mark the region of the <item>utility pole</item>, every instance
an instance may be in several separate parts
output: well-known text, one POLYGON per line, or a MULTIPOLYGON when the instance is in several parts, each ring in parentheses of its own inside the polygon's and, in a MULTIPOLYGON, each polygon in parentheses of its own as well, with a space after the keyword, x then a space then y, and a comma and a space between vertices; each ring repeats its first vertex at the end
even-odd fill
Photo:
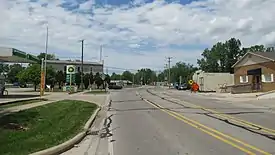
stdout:
POLYGON ((102 45, 100 45, 100 63, 102 60, 102 45))
POLYGON ((84 90, 83 83, 84 85, 83 78, 83 73, 84 75, 83 66, 83 59, 84 45, 84 40, 81 40, 81 46, 82 44, 81 53, 81 90, 84 91, 84 90))
POLYGON ((44 82, 44 87, 43 92, 45 90, 46 82, 46 74, 47 64, 47 60, 48 46, 48 27, 47 25, 46 32, 46 37, 45 46, 45 50, 44 65, 44 79, 43 84, 44 82))
POLYGON ((133 73, 132 82, 132 87, 134 87, 134 75, 133 73))
POLYGON ((171 73, 170 75, 170 70, 171 58, 173 57, 169 57, 167 58, 168 60, 168 81, 169 87, 170 89, 170 85, 171 81, 170 77, 171 73))

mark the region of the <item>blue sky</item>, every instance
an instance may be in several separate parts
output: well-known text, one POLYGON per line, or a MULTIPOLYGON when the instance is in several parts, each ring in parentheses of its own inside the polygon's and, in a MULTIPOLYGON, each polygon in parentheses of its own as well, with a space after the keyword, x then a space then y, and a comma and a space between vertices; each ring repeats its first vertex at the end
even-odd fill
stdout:
POLYGON ((99 61, 99 49, 102 44, 104 57, 106 65, 121 68, 129 68, 138 69, 144 67, 149 67, 155 70, 163 69, 167 57, 171 55, 173 64, 179 61, 190 63, 196 65, 197 60, 204 48, 211 47, 214 43, 234 37, 241 39, 243 46, 249 46, 255 44, 273 45, 275 41, 275 20, 272 16, 275 12, 273 8, 275 5, 272 0, 248 0, 244 1, 236 0, 200 0, 195 1, 189 0, 160 0, 156 1, 150 0, 29 0, 0 0, 0 19, 2 24, 0 26, 0 46, 11 47, 17 48, 29 53, 37 54, 45 51, 45 45, 46 27, 49 26, 49 52, 54 54, 62 59, 73 59, 80 58, 81 45, 78 40, 85 39, 84 58, 88 61, 99 61))

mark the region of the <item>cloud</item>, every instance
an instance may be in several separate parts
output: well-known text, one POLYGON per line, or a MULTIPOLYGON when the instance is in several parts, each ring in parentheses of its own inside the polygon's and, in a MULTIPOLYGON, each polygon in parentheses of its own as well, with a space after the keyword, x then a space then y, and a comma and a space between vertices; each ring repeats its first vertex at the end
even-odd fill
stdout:
POLYGON ((108 66, 113 66, 123 68, 131 68, 150 67, 158 69, 165 65, 165 57, 170 56, 174 57, 173 62, 180 61, 185 61, 195 64, 204 48, 210 46, 218 41, 223 41, 233 37, 240 38, 244 46, 255 44, 275 45, 275 19, 272 17, 275 13, 275 4, 273 0, 213 0, 195 1, 184 5, 177 2, 170 3, 160 0, 149 3, 142 0, 137 0, 121 5, 99 5, 96 0, 81 1, 77 0, 39 0, 35 2, 31 2, 28 0, 0 0, 0 46, 8 46, 20 49, 30 53, 37 54, 44 51, 46 32, 46 26, 49 26, 49 53, 56 53, 57 56, 71 58, 79 57, 81 48, 80 39, 85 39, 85 60, 92 60, 99 55, 99 48, 102 44, 104 55, 108 55, 106 62, 108 66), (198 48, 185 48, 189 46, 193 46, 198 48))

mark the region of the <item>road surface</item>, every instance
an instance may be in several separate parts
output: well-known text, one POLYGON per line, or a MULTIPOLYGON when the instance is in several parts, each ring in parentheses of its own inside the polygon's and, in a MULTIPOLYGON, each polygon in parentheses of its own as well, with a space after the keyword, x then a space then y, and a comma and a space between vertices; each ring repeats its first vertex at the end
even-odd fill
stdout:
POLYGON ((257 109, 240 104, 237 105, 221 103, 219 101, 193 96, 187 92, 183 95, 178 95, 162 89, 153 89, 141 88, 134 88, 130 89, 124 89, 111 92, 111 103, 108 108, 104 107, 106 114, 99 114, 107 118, 101 119, 103 123, 97 123, 102 125, 99 135, 98 145, 95 145, 90 142, 89 146, 94 151, 85 151, 85 155, 158 155, 240 155, 244 154, 259 155, 266 155, 275 154, 274 123, 272 119, 275 115, 270 109, 257 109), (251 122, 267 127, 259 129, 258 126, 247 125, 251 122), (245 123, 228 116, 244 119, 245 123), (188 97, 188 102, 181 101, 188 97), (215 112, 208 111, 206 110, 215 110, 215 112), (200 107, 207 105, 207 108, 200 107), (154 96, 148 92, 153 92, 154 96), (215 113, 219 111, 223 113, 215 113))

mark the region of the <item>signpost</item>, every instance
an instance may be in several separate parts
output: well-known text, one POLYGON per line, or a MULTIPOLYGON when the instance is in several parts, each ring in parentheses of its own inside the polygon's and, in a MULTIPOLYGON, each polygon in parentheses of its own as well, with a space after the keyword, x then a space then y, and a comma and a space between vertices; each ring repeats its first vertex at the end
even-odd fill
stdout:
POLYGON ((67 65, 66 68, 66 83, 69 83, 70 87, 70 92, 72 92, 72 83, 75 83, 75 66, 73 65, 67 65))
POLYGON ((101 75, 101 79, 103 80, 103 84, 105 89, 105 93, 107 90, 107 84, 105 80, 105 74, 103 72, 101 75))
POLYGON ((44 94, 44 90, 45 86, 44 88, 45 83, 44 68, 44 59, 42 59, 41 64, 41 73, 40 88, 40 96, 41 98, 44 94))

